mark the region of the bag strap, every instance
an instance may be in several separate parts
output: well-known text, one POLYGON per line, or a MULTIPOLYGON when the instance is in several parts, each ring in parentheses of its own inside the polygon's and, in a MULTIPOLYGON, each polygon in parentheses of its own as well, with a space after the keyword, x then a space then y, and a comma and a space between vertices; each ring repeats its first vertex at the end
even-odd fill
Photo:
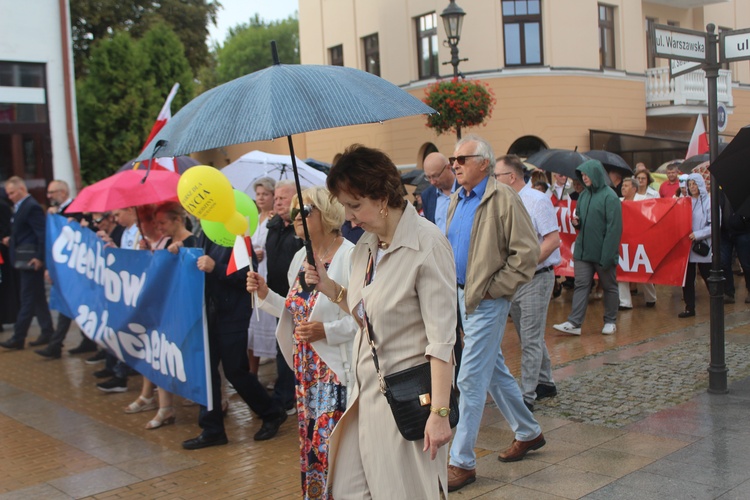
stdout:
MULTIPOLYGON (((376 346, 371 334, 372 326, 367 315, 364 305, 364 298, 362 299, 363 309, 364 329, 367 336, 367 341, 370 347, 370 351, 379 381, 381 393, 386 394, 386 386, 385 381, 381 373, 378 359, 376 346)), ((370 250, 369 253, 369 257, 365 275, 364 285, 365 287, 372 282, 374 267, 374 259, 370 250)))

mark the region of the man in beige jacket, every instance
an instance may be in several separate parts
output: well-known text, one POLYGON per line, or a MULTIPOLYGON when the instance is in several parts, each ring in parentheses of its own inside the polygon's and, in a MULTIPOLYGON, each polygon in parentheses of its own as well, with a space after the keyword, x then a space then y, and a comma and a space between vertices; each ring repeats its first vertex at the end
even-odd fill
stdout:
POLYGON ((498 183, 492 175, 495 164, 495 158, 491 146, 478 136, 468 136, 457 143, 454 155, 450 160, 460 187, 452 196, 448 212, 447 235, 455 255, 459 306, 465 333, 462 363, 458 378, 458 386, 461 392, 459 410, 461 415, 451 449, 448 473, 448 490, 454 491, 475 481, 476 457, 474 449, 488 391, 516 435, 509 449, 499 454, 499 461, 508 462, 521 460, 529 451, 541 448, 545 443, 540 426, 524 403, 520 388, 505 364, 501 349, 501 343, 512 298, 518 286, 530 281, 534 274, 540 253, 540 247, 530 218, 516 192, 508 186, 498 183))

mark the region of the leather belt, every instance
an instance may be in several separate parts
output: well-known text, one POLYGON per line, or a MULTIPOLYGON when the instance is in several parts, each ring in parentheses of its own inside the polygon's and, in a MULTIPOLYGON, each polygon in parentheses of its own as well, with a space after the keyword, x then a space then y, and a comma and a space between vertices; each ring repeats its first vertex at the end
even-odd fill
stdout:
POLYGON ((536 276, 536 275, 551 271, 555 268, 551 265, 537 270, 534 275, 536 276))

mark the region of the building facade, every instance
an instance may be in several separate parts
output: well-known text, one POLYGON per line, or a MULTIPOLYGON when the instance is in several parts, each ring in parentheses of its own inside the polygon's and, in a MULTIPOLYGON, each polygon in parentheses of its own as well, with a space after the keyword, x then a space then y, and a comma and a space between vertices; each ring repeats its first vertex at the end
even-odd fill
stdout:
POLYGON ((0 185, 10 176, 17 175, 25 179, 31 192, 37 199, 46 201, 45 186, 52 179, 66 180, 74 191, 80 185, 79 154, 72 51, 68 0, 34 0, 34 8, 30 10, 27 2, 12 0, 0 0, 0 185))
MULTIPOLYGON (((497 153, 515 152, 524 156, 540 148, 603 149, 619 153, 632 164, 642 160, 653 169, 666 160, 683 157, 698 114, 707 115, 706 77, 701 70, 672 79, 667 60, 654 57, 648 28, 653 23, 703 31, 710 22, 720 30, 750 28, 750 2, 742 0, 607 0, 465 0, 458 2, 466 13, 459 44, 460 72, 467 78, 488 82, 497 100, 492 117, 485 126, 466 129, 463 133, 478 133, 491 141, 497 153)), ((441 14, 449 0, 300 0, 299 11, 301 62, 305 64, 341 64, 373 72, 423 99, 428 84, 454 75, 441 14)), ((425 117, 413 117, 389 122, 308 133, 299 141, 304 155, 327 161, 351 143, 362 143, 385 150, 401 166, 419 165, 429 151, 452 152, 456 137, 450 134, 437 135, 425 125, 425 117)), ((723 65, 719 79, 719 101, 728 108, 727 140, 750 121, 750 61, 723 65)))

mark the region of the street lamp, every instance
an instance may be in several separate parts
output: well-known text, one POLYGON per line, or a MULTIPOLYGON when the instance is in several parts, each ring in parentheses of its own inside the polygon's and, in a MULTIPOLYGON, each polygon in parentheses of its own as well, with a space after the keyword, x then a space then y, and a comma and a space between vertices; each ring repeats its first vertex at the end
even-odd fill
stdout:
MULTIPOLYGON (((445 29, 448 39, 445 43, 451 48, 451 60, 442 64, 451 64, 453 67, 453 78, 457 79, 459 75, 458 66, 461 61, 466 61, 469 59, 459 59, 458 44, 461 34, 463 19, 466 13, 455 3, 455 0, 450 0, 449 4, 442 12, 440 16, 443 20, 445 29)), ((457 138, 460 139, 461 135, 460 127, 457 126, 457 138)))

